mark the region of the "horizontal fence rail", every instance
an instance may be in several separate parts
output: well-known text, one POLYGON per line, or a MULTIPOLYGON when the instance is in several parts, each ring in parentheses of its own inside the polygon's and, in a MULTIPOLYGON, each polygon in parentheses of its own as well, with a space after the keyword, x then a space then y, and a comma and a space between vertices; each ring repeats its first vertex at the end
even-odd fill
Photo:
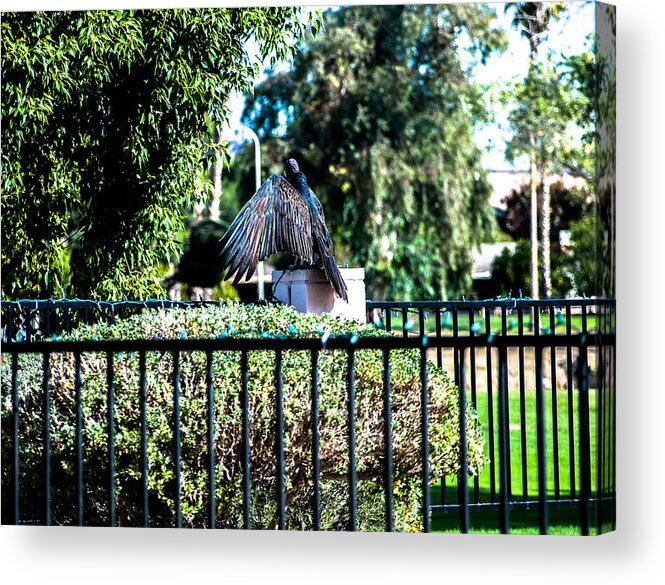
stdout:
POLYGON ((112 323, 116 320, 139 314, 148 309, 192 308, 217 305, 221 301, 188 301, 164 299, 154 299, 143 301, 128 300, 116 301, 104 301, 73 299, 47 299, 43 300, 30 300, 2 301, 2 341, 32 341, 68 333, 81 324, 92 324, 100 322, 112 323))
MULTIPOLYGON (((286 337, 186 339, 50 340, 48 323, 84 323, 83 312, 100 304, 93 301, 58 301, 3 302, 3 356, 10 376, 3 383, 3 403, 11 406, 11 418, 2 430, 9 438, 9 461, 3 456, 3 523, 54 524, 53 499, 63 478, 53 470, 51 425, 63 414, 54 409, 51 392, 55 354, 73 355, 72 387, 74 448, 66 480, 74 489, 72 524, 89 523, 84 445, 88 431, 81 405, 82 356, 105 355, 104 429, 107 456, 105 518, 102 523, 118 526, 117 507, 125 491, 118 483, 118 437, 129 430, 118 426, 117 361, 124 355, 138 355, 136 434, 139 445, 140 526, 150 526, 150 461, 148 446, 150 412, 146 407, 150 371, 146 356, 168 356, 172 368, 170 418, 173 527, 187 525, 186 505, 180 494, 188 475, 182 463, 188 429, 182 411, 183 355, 203 352, 206 410, 203 454, 207 475, 207 527, 216 527, 221 503, 215 499, 218 482, 236 480, 219 476, 215 448, 216 441, 213 359, 231 353, 239 356, 240 376, 237 382, 241 419, 238 446, 241 465, 237 484, 241 494, 240 527, 252 529, 253 466, 250 408, 252 399, 248 360, 259 351, 274 356, 273 386, 275 415, 274 478, 275 529, 288 527, 290 495, 286 488, 285 421, 294 416, 284 408, 284 352, 307 352, 310 366, 309 414, 311 439, 307 487, 311 492, 311 527, 319 530, 322 520, 322 484, 320 419, 327 414, 321 411, 320 356, 331 351, 346 353, 347 494, 348 522, 343 528, 354 531, 358 526, 359 474, 357 454, 358 396, 356 358, 364 350, 382 351, 382 446, 385 531, 394 530, 393 387, 390 355, 404 348, 420 352, 420 395, 411 397, 420 410, 419 438, 422 462, 420 525, 423 531, 492 529, 510 533, 535 520, 536 530, 545 535, 561 510, 571 511, 578 534, 599 533, 615 526, 614 397, 615 304, 613 300, 583 299, 544 301, 505 299, 496 301, 410 302, 367 301, 368 316, 377 327, 400 334, 386 337, 335 335, 310 338, 286 337), (428 402, 428 362, 448 371, 458 388, 459 462, 462 472, 454 477, 431 477, 428 402), (23 398, 18 394, 22 355, 41 355, 42 432, 40 486, 22 484, 21 438, 23 398), (488 463, 481 475, 467 475, 467 404, 473 407, 484 434, 488 463), (36 517, 34 498, 41 500, 36 517)), ((103 309, 121 318, 148 308, 192 307, 203 303, 170 301, 108 303, 103 309)))

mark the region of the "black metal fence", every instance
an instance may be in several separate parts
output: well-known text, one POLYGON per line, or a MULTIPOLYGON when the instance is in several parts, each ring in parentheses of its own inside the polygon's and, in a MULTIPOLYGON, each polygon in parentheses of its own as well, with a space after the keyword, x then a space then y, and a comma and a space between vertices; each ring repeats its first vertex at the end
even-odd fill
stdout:
POLYGON ((552 514, 565 508, 569 515, 565 521, 585 535, 615 528, 615 331, 615 301, 588 299, 545 301, 506 299, 478 302, 367 302, 368 317, 379 327, 402 333, 392 337, 335 336, 316 338, 227 338, 223 339, 43 341, 81 322, 120 317, 154 307, 197 306, 202 303, 163 301, 99 303, 92 301, 23 301, 2 303, 3 360, 10 360, 11 395, 3 398, 11 408, 11 461, 3 460, 3 467, 10 465, 9 481, 3 481, 3 502, 10 504, 2 522, 22 523, 22 502, 41 497, 41 524, 50 525, 52 496, 51 453, 50 356, 59 353, 74 355, 73 388, 75 396, 75 450, 72 464, 77 524, 85 524, 83 437, 85 422, 80 403, 82 353, 106 355, 106 437, 108 448, 107 497, 108 525, 116 525, 115 513, 118 489, 115 465, 114 354, 132 352, 139 355, 139 432, 141 447, 142 524, 148 526, 148 467, 145 401, 148 354, 156 352, 173 356, 174 526, 183 526, 181 505, 180 356, 183 352, 206 352, 208 526, 216 527, 213 381, 211 372, 213 355, 222 352, 240 352, 240 391, 242 410, 242 527, 251 529, 250 432, 247 359, 252 352, 267 351, 275 353, 276 445, 275 449, 278 528, 285 528, 288 509, 285 493, 284 426, 282 356, 284 351, 303 351, 311 354, 311 451, 312 527, 321 526, 318 357, 323 350, 339 350, 347 353, 348 492, 349 530, 356 530, 358 504, 355 423, 355 355, 361 349, 381 350, 384 355, 383 416, 385 530, 393 530, 393 469, 390 352, 407 347, 420 351, 420 396, 414 396, 421 410, 420 436, 422 465, 422 526, 425 531, 491 529, 509 533, 533 522, 542 535, 549 532, 552 514), (450 372, 459 388, 460 468, 466 470, 466 431, 467 402, 472 402, 486 436, 489 464, 484 472, 470 480, 464 471, 454 477, 430 477, 427 384, 427 360, 450 372), (19 355, 42 355, 43 442, 40 483, 31 494, 21 488, 20 431, 21 403, 18 391, 19 355))
POLYGON ((83 324, 92 324, 100 322, 112 323, 117 319, 121 319, 138 314, 147 309, 185 308, 219 304, 214 301, 187 301, 163 299, 154 299, 143 301, 104 301, 73 299, 45 299, 38 300, 2 301, 2 341, 35 341, 48 338, 55 338, 83 324))
POLYGON ((403 337, 428 335, 430 342, 429 358, 454 375, 455 384, 464 389, 482 421, 488 441, 490 464, 487 471, 468 485, 465 477, 442 479, 433 514, 460 514, 459 528, 463 533, 469 529, 469 513, 475 513, 483 527, 497 521, 502 532, 510 532, 512 511, 532 519, 527 511, 537 509, 539 532, 547 533, 550 509, 556 510, 560 521, 578 526, 581 534, 590 534, 590 526, 598 533, 615 528, 615 301, 606 299, 533 300, 527 299, 503 299, 490 301, 443 301, 387 302, 367 301, 368 317, 389 331, 399 332, 403 337), (463 347, 452 347, 444 342, 450 339, 464 339, 469 343, 463 347), (569 516, 572 509, 579 510, 579 518, 569 516))

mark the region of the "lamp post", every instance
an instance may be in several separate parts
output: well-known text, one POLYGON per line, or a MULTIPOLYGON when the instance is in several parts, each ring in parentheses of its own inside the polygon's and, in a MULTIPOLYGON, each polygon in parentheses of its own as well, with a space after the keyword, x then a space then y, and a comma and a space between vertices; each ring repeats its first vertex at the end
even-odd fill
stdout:
MULTIPOLYGON (((254 145, 255 161, 255 191, 258 191, 261 186, 261 160, 260 141, 258 135, 251 129, 245 126, 241 126, 233 131, 233 135, 236 137, 240 136, 243 137, 248 136, 252 141, 254 145)), ((265 300, 265 289, 264 266, 263 261, 259 261, 257 269, 258 293, 258 300, 265 300)))

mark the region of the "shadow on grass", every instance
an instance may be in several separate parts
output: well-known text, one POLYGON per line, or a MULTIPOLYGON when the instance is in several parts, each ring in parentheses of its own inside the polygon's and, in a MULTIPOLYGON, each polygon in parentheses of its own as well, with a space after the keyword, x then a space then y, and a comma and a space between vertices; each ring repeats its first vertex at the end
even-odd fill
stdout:
MULTIPOLYGON (((582 535, 581 512, 579 503, 563 506, 552 503, 548 508, 548 534, 565 535, 582 535)), ((533 502, 531 509, 509 510, 509 532, 515 534, 540 534, 540 518, 537 502, 538 498, 537 494, 527 497, 528 501, 533 502)), ((474 510, 469 508, 469 533, 475 533, 496 534, 500 533, 500 510, 474 510)), ((461 513, 455 509, 448 512, 433 512, 431 518, 431 528, 433 532, 461 533, 461 513)), ((457 490, 447 486, 445 504, 458 504, 457 490)), ((432 505, 439 505, 441 501, 441 491, 438 485, 430 488, 432 505)), ((479 502, 490 502, 490 495, 489 490, 479 489, 479 502)), ((472 505, 475 500, 473 487, 470 488, 468 501, 472 505)), ((593 524, 593 506, 589 506, 590 523, 593 524)), ((589 529, 589 534, 596 534, 596 529, 591 525, 589 529)), ((513 497, 513 502, 522 502, 522 497, 513 497)))

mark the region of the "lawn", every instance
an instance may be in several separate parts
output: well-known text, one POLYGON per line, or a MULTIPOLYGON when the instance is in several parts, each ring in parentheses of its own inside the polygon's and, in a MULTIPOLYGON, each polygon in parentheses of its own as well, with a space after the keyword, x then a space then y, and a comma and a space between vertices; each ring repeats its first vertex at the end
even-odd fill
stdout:
MULTIPOLYGON (((482 335, 486 333, 486 322, 484 313, 473 313, 473 326, 471 320, 470 312, 459 310, 457 327, 459 335, 468 335, 473 327, 474 333, 482 335)), ((556 312, 552 321, 549 314, 540 314, 540 334, 546 334, 554 333, 560 335, 566 333, 566 317, 565 313, 556 312)), ((454 331, 454 319, 451 311, 442 311, 440 316, 441 330, 441 336, 451 335, 454 331)), ((407 314, 406 327, 410 334, 419 334, 418 309, 409 309, 407 314)), ((427 335, 436 334, 436 318, 435 311, 424 310, 425 319, 424 330, 427 335)), ((509 311, 506 316, 506 328, 508 334, 517 334, 519 330, 519 320, 518 313, 509 311)), ((490 332, 496 335, 501 333, 503 319, 500 312, 490 314, 490 332)), ((404 322, 401 311, 393 310, 391 316, 391 331, 396 332, 402 331, 404 322)), ((534 333, 531 312, 525 308, 522 319, 523 333, 528 334, 534 333)), ((587 331, 592 333, 598 330, 601 317, 594 314, 587 314, 587 331)), ((572 314, 570 319, 571 323, 571 333, 580 333, 582 329, 582 316, 578 314, 572 314)), ((382 314, 382 326, 385 326, 385 314, 382 314)))
MULTIPOLYGON (((549 350, 544 353, 544 378, 547 499, 567 499, 573 495, 579 497, 580 487, 579 396, 577 390, 572 391, 572 405, 568 394, 567 379, 562 371, 561 358, 566 353, 564 349, 561 354, 557 350, 556 392, 552 391, 549 350), (556 417, 552 414, 556 402, 556 417), (572 428, 569 423, 569 413, 572 419, 572 428), (555 458, 555 435, 557 450, 555 458)), ((519 357, 516 349, 509 357, 509 388, 508 397, 510 452, 511 501, 523 501, 525 492, 529 501, 538 500, 537 426, 533 352, 525 351, 524 361, 525 377, 524 404, 522 408, 519 386, 519 357)), ((498 400, 496 379, 493 380, 492 412, 493 416, 494 453, 490 453, 489 396, 487 389, 485 351, 480 349, 476 355, 476 406, 485 437, 485 454, 495 462, 495 483, 492 491, 492 466, 489 462, 478 478, 469 478, 468 502, 490 502, 493 490, 498 502, 499 484, 499 471, 498 400)), ((580 507, 549 507, 550 534, 580 534, 580 507)), ((510 512, 510 532, 538 534, 538 511, 536 506, 529 510, 514 510, 510 512)), ((597 479, 596 471, 597 391, 592 388, 589 393, 591 452, 591 489, 595 492, 597 479)), ((490 533, 499 531, 499 511, 470 512, 470 514, 470 532, 490 533)), ((434 531, 459 532, 459 514, 453 513, 433 514, 432 527, 434 531)), ((450 477, 445 482, 445 504, 457 503, 457 479, 450 477)), ((432 505, 441 504, 442 491, 440 480, 431 488, 432 505)), ((445 356, 444 368, 452 373, 452 356, 445 356)), ((609 416, 604 416, 605 433, 610 429, 609 416)), ((467 390, 470 401, 469 376, 467 372, 467 390)), ((595 355, 590 355, 590 364, 596 364, 595 355)))

